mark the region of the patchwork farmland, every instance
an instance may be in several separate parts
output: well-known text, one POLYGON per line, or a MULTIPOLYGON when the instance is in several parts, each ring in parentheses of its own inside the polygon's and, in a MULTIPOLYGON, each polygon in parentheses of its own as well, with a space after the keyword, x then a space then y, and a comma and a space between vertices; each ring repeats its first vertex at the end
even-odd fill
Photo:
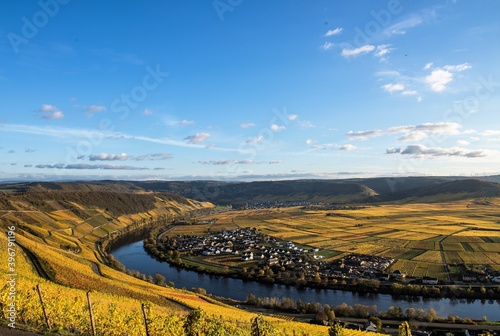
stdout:
POLYGON ((467 268, 488 267, 494 270, 500 270, 500 199, 488 199, 488 204, 480 204, 469 201, 459 201, 447 203, 419 204, 386 204, 346 210, 318 210, 299 207, 233 211, 211 216, 206 218, 217 218, 216 225, 200 227, 196 231, 205 230, 209 227, 211 231, 230 229, 237 227, 257 227, 261 232, 276 238, 312 248, 318 248, 326 261, 337 259, 352 253, 362 254, 392 258, 396 260, 390 267, 389 272, 399 270, 408 276, 419 277, 429 276, 444 280, 448 280, 445 264, 449 265, 450 278, 461 280, 460 273, 467 268))

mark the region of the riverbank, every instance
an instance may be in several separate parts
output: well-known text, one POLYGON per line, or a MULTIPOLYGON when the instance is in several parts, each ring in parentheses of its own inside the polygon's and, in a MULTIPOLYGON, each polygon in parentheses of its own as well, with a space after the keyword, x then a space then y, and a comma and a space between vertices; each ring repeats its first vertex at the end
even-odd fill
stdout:
POLYGON ((211 275, 218 275, 246 281, 253 281, 270 284, 278 284, 300 288, 326 289, 348 291, 363 294, 386 294, 409 299, 417 297, 424 298, 442 298, 476 300, 500 300, 500 286, 491 284, 451 284, 431 285, 416 283, 416 279, 403 281, 382 281, 375 279, 352 277, 327 276, 309 271, 290 271, 281 265, 271 265, 263 263, 249 268, 238 265, 232 266, 223 265, 218 263, 207 261, 208 258, 218 258, 217 256, 207 257, 192 255, 192 252, 180 252, 174 248, 166 249, 164 244, 160 244, 160 237, 164 236, 167 231, 160 232, 156 230, 150 230, 148 237, 144 242, 144 247, 148 253, 159 260, 184 269, 211 275))
MULTIPOLYGON (((410 323, 413 329, 423 330, 428 331, 437 330, 441 331, 446 330, 453 331, 474 330, 500 331, 500 324, 496 323, 486 322, 480 320, 472 321, 475 323, 459 323, 448 321, 444 318, 437 322, 418 321, 410 319, 410 323)), ((220 297, 216 299, 229 305, 255 313, 260 313, 281 318, 285 320, 294 320, 309 323, 315 320, 316 314, 305 314, 289 312, 270 308, 260 307, 242 302, 237 302, 233 300, 228 300, 220 297)), ((382 318, 381 321, 386 333, 396 332, 403 321, 408 319, 388 319, 382 318)), ((367 323, 368 318, 344 317, 336 317, 337 320, 346 324, 362 327, 367 323)))
POLYGON ((142 236, 130 241, 114 250, 109 251, 113 256, 129 270, 135 270, 143 274, 155 276, 156 272, 163 275, 168 281, 174 283, 177 288, 204 288, 207 293, 222 297, 230 298, 244 302, 250 292, 260 297, 288 297, 305 302, 317 302, 334 306, 344 302, 349 305, 362 304, 371 306, 375 305, 380 310, 386 310, 393 306, 401 307, 404 311, 408 308, 422 309, 426 311, 433 308, 439 316, 445 317, 449 315, 460 316, 466 316, 476 319, 482 319, 484 314, 492 321, 500 321, 500 313, 497 302, 489 300, 463 300, 440 298, 431 299, 394 297, 386 294, 364 294, 353 292, 299 288, 277 284, 271 284, 252 281, 245 281, 217 275, 212 275, 183 269, 164 262, 160 262, 145 251, 143 239, 147 237, 142 236))

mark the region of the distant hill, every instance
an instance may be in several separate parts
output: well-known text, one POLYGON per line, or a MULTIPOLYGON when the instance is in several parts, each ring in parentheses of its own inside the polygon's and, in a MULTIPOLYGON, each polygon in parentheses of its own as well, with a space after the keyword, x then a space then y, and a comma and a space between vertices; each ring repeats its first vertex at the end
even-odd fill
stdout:
POLYGON ((405 192, 396 193, 393 195, 393 199, 401 199, 418 200, 422 202, 450 201, 471 198, 475 198, 496 197, 500 196, 500 184, 476 179, 464 179, 445 182, 435 185, 412 189, 405 192))
POLYGON ((488 179, 474 179, 459 177, 388 177, 384 178, 349 179, 341 180, 300 180, 245 182, 197 181, 125 181, 120 183, 145 189, 178 194, 188 198, 222 204, 242 205, 246 203, 269 201, 285 202, 300 201, 338 203, 369 203, 405 200, 409 202, 424 197, 433 202, 444 200, 454 200, 471 198, 500 196, 500 184, 488 180, 496 181, 495 176, 488 179))
POLYGON ((154 193, 150 191, 146 191, 139 187, 132 184, 97 182, 45 182, 41 183, 20 183, 0 186, 0 208, 4 210, 25 211, 53 211, 62 209, 73 208, 77 205, 84 208, 100 208, 116 216, 120 215, 147 212, 158 206, 158 202, 168 202, 172 201, 178 204, 191 205, 192 201, 176 194, 162 193, 154 193))
POLYGON ((45 182, 8 184, 0 185, 0 193, 23 193, 22 197, 30 204, 43 199, 45 210, 51 211, 58 207, 63 207, 73 202, 88 206, 101 206, 113 213, 130 213, 147 211, 153 208, 158 197, 175 200, 179 203, 185 202, 185 198, 225 205, 241 206, 248 203, 263 202, 293 202, 300 201, 334 203, 369 203, 399 201, 409 202, 420 201, 432 202, 500 196, 500 184, 495 182, 500 175, 481 178, 447 177, 390 177, 335 180, 291 180, 244 182, 200 181, 114 181, 110 180, 86 182, 45 182))

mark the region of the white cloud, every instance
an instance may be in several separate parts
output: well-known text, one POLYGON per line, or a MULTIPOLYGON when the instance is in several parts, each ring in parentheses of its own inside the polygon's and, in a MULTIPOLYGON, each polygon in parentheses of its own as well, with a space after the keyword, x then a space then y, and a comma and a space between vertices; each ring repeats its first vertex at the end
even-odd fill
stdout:
POLYGON ((154 112, 150 109, 147 108, 143 110, 142 114, 145 115, 152 115, 153 113, 154 112))
POLYGON ((466 140, 458 140, 457 143, 459 145, 466 146, 470 144, 470 142, 466 140))
POLYGON ((402 35, 406 34, 407 30, 411 28, 415 27, 421 24, 424 21, 418 16, 412 16, 412 17, 394 24, 384 29, 383 33, 387 35, 402 35))
POLYGON ((116 170, 146 170, 149 168, 130 166, 119 165, 103 164, 68 164, 64 166, 64 169, 89 169, 116 170))
POLYGON ((264 141, 264 136, 262 135, 259 136, 254 138, 248 139, 246 140, 246 144, 251 144, 260 143, 263 139, 264 141))
POLYGON ((390 47, 390 44, 385 44, 383 45, 379 45, 377 46, 375 51, 374 54, 376 57, 382 57, 390 53, 393 49, 388 47, 390 47))
POLYGON ((307 145, 312 145, 314 141, 311 139, 307 139, 306 142, 307 145))
POLYGON ((313 145, 315 144, 310 145, 310 148, 313 149, 331 149, 338 148, 338 146, 334 144, 325 143, 327 144, 313 145))
POLYGON ((64 117, 64 115, 62 111, 57 107, 53 105, 49 104, 43 104, 41 108, 39 109, 40 115, 41 118, 46 119, 60 119, 64 117))
POLYGON ((309 121, 305 120, 306 121, 299 121, 299 125, 303 128, 312 128, 316 126, 309 121))
POLYGON ((430 69, 432 67, 433 63, 434 62, 428 62, 428 64, 427 62, 423 68, 425 70, 430 69))
POLYGON ((405 90, 400 94, 405 95, 416 95, 419 93, 415 90, 405 90))
POLYGON ((345 144, 347 145, 343 145, 338 148, 340 150, 344 150, 348 151, 355 150, 357 147, 353 145, 349 144, 345 144))
POLYGON ((207 165, 222 165, 237 164, 241 164, 245 165, 248 164, 252 164, 255 162, 252 160, 231 160, 227 159, 229 160, 219 160, 215 161, 213 160, 207 161, 203 160, 199 161, 200 164, 207 165))
POLYGON ((426 132, 422 131, 412 131, 408 133, 397 139, 400 141, 419 141, 427 138, 428 136, 428 134, 426 132))
POLYGON ((90 118, 97 112, 102 112, 107 110, 108 109, 104 106, 96 105, 90 105, 88 106, 83 106, 83 110, 84 109, 86 113, 88 118, 90 118))
POLYGON ((334 45, 333 43, 329 42, 325 42, 321 47, 321 49, 326 50, 327 50, 331 49, 334 45))
POLYGON ((385 134, 385 132, 381 130, 371 130, 367 131, 359 131, 355 132, 350 130, 347 134, 351 140, 366 140, 369 138, 380 136, 384 134, 385 134))
POLYGON ((447 86, 453 79, 454 73, 463 71, 471 68, 471 66, 467 63, 456 65, 447 65, 442 68, 438 68, 432 71, 431 74, 425 77, 425 81, 430 87, 433 91, 437 92, 441 92, 446 90, 447 86))
POLYGON ((342 57, 359 56, 357 55, 368 53, 374 50, 375 48, 375 46, 371 45, 366 45, 359 47, 360 48, 350 49, 344 48, 341 53, 342 57))
POLYGON ((213 136, 207 133, 197 133, 197 134, 190 136, 187 137, 183 140, 187 140, 188 143, 193 144, 198 144, 202 143, 206 141, 213 136))
POLYGON ((444 69, 450 71, 455 72, 459 72, 472 68, 468 63, 462 63, 464 64, 452 65, 448 65, 444 66, 444 69))
POLYGON ((495 153, 492 151, 481 149, 472 151, 461 148, 456 147, 452 148, 429 148, 425 146, 421 145, 408 145, 404 150, 396 151, 392 149, 387 149, 385 153, 390 154, 399 153, 403 155, 425 156, 442 157, 440 156, 457 157, 461 157, 474 158, 488 156, 495 153))
POLYGON ((124 153, 118 154, 113 154, 101 153, 97 155, 89 155, 89 160, 92 161, 125 161, 129 159, 128 155, 124 153))
POLYGON ((183 125, 187 125, 194 124, 194 121, 190 120, 182 120, 177 124, 183 125))
POLYGON ((288 115, 287 118, 288 120, 293 121, 297 120, 298 119, 298 115, 296 114, 290 114, 292 115, 288 115))
POLYGON ((332 30, 329 30, 325 33, 325 37, 327 37, 340 34, 343 30, 343 28, 338 27, 332 30))
POLYGON ((395 134, 402 134, 404 135, 398 139, 401 141, 407 141, 414 140, 412 141, 423 139, 430 135, 455 135, 460 134, 459 130, 460 124, 452 122, 441 122, 437 123, 425 123, 420 125, 402 126, 397 126, 389 128, 385 130, 376 130, 360 131, 356 132, 350 131, 346 134, 353 140, 365 140, 377 136, 395 134))
POLYGON ((43 136, 48 136, 57 138, 74 139, 104 138, 109 139, 126 139, 174 146, 183 147, 199 147, 198 145, 192 144, 188 144, 182 141, 160 138, 155 138, 139 135, 133 135, 124 133, 103 131, 92 129, 80 129, 56 127, 44 127, 31 125, 13 124, 0 124, 0 128, 2 131, 9 132, 27 134, 31 134, 43 136))
POLYGON ((169 153, 161 152, 163 153, 156 153, 150 154, 148 155, 149 159, 149 160, 153 161, 164 160, 168 160, 172 158, 172 155, 169 153))
POLYGON ((272 131, 280 131, 286 129, 286 127, 285 126, 281 126, 276 124, 272 124, 271 127, 270 127, 272 131))
POLYGON ((401 152, 401 148, 389 148, 387 149, 386 150, 386 154, 392 154, 399 153, 401 152))
POLYGON ((386 91, 391 93, 394 92, 398 91, 402 91, 405 89, 405 85, 402 83, 390 83, 382 86, 382 88, 386 91))
POLYGON ((256 124, 254 123, 241 123, 240 126, 242 128, 248 128, 256 126, 256 124))
POLYGON ((449 71, 439 69, 431 71, 431 74, 425 77, 425 80, 432 90, 436 92, 441 92, 445 90, 448 83, 452 81, 453 77, 453 74, 449 71))

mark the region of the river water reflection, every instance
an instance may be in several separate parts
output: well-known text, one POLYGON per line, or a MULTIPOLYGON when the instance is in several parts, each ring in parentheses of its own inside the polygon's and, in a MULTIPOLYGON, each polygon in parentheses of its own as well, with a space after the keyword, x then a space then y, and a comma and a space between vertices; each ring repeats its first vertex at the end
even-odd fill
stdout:
POLYGON ((130 270, 135 270, 147 275, 153 275, 157 273, 164 275, 168 281, 173 281, 176 288, 203 288, 210 294, 241 300, 245 300, 248 294, 252 293, 258 297, 289 297, 295 300, 299 299, 305 302, 317 302, 334 306, 344 302, 350 305, 358 304, 369 305, 376 305, 379 311, 387 310, 391 306, 400 306, 404 310, 411 307, 427 310, 433 308, 439 316, 446 317, 450 314, 462 317, 468 317, 480 320, 484 315, 491 321, 500 321, 500 305, 497 301, 489 300, 476 300, 472 301, 447 299, 429 299, 401 300, 386 294, 360 294, 336 290, 312 289, 298 289, 292 286, 268 284, 210 275, 202 274, 192 271, 180 269, 165 262, 160 262, 147 254, 143 247, 143 243, 140 237, 135 236, 121 242, 115 246, 111 252, 113 256, 130 270))

